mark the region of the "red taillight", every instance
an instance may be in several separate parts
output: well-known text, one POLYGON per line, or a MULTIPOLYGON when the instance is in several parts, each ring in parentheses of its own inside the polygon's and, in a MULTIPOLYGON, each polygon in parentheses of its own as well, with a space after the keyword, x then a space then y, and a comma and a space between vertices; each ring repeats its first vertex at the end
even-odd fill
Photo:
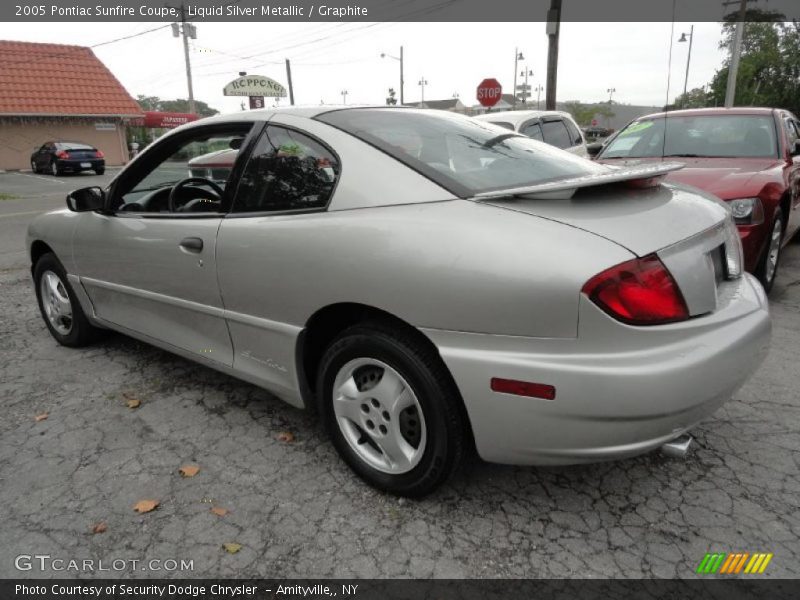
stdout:
POLYGON ((56 157, 60 159, 68 159, 69 157, 69 153, 63 150, 59 150, 61 151, 56 152, 56 157))
POLYGON ((682 295, 670 273, 655 254, 617 265, 591 278, 583 287, 582 292, 612 317, 631 325, 651 325, 682 321, 689 318, 688 310, 682 295))
POLYGON ((491 389, 496 392, 539 398, 549 400, 555 400, 556 391, 554 386, 545 384, 498 378, 492 378, 490 384, 491 389))
POLYGON ((104 155, 102 151, 98 150, 96 150, 95 153, 95 157, 98 158, 104 158, 104 155))

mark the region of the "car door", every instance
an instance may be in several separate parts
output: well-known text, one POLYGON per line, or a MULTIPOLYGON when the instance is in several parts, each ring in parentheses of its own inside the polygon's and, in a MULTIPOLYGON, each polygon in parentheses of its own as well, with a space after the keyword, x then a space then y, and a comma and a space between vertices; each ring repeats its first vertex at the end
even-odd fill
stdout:
POLYGON ((560 117, 547 117, 542 119, 542 125, 543 140, 547 143, 556 147, 569 151, 572 146, 572 141, 569 133, 563 121, 560 117))
POLYGON ((787 223, 787 234, 790 236, 800 228, 800 154, 795 153, 796 144, 800 139, 800 122, 792 116, 788 116, 784 121, 788 150, 790 155, 785 170, 785 180, 790 196, 790 214, 786 215, 787 223))
POLYGON ((46 143, 40 147, 35 156, 35 160, 37 168, 41 170, 49 167, 51 156, 54 152, 54 145, 51 143, 46 143))
POLYGON ((220 287, 225 301, 227 322, 235 351, 233 366, 240 376, 266 387, 289 403, 301 405, 294 354, 301 327, 291 322, 290 314, 293 306, 293 293, 301 293, 303 273, 313 257, 305 251, 305 235, 324 214, 341 171, 338 156, 318 138, 293 126, 270 123, 256 143, 241 176, 231 212, 223 220, 217 241, 217 264, 220 287))
POLYGON ((170 182, 190 177, 188 162, 203 153, 245 137, 252 124, 239 124, 234 127, 196 127, 178 135, 168 136, 145 153, 134 166, 135 171, 126 170, 110 188, 107 213, 83 213, 73 236, 73 253, 79 278, 90 298, 96 315, 117 328, 183 351, 193 356, 228 366, 232 365, 232 346, 223 314, 224 308, 216 275, 216 252, 217 234, 231 191, 227 181, 215 182, 224 192, 219 204, 208 198, 216 194, 200 192, 208 184, 180 188, 181 207, 170 211, 168 195, 176 188, 170 182))
POLYGON ((535 118, 527 121, 522 124, 519 129, 519 132, 531 138, 539 141, 543 141, 542 131, 539 118, 535 118))
POLYGON ((588 153, 586 149, 586 142, 580 130, 574 122, 569 118, 564 118, 563 122, 567 129, 570 136, 570 145, 568 151, 579 156, 588 157, 588 153))

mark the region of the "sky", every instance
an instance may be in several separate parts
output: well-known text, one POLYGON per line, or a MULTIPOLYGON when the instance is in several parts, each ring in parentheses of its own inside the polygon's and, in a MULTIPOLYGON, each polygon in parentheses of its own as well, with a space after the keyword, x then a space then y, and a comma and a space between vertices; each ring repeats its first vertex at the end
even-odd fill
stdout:
MULTIPOLYGON (((507 93, 513 88, 515 50, 524 53, 516 71, 533 71, 527 82, 533 87, 545 83, 548 41, 543 23, 197 23, 197 39, 192 41, 191 57, 195 97, 222 112, 240 111, 241 98, 223 96, 221 89, 241 72, 264 75, 286 84, 285 58, 291 59, 296 104, 342 104, 345 89, 347 104, 384 103, 388 88, 399 90, 399 61, 381 57, 381 52, 397 57, 402 44, 405 58, 405 101, 412 102, 421 100, 420 79, 429 82, 424 91, 427 100, 452 98, 455 93, 467 105, 475 104, 476 87, 483 78, 496 77, 507 93)), ((607 102, 609 88, 614 88, 613 101, 628 104, 662 107, 666 102, 670 43, 673 38, 669 100, 682 92, 689 44, 677 42, 682 32, 690 32, 691 23, 566 23, 561 24, 558 76, 558 101, 607 102)), ((168 99, 188 97, 182 41, 166 28, 95 48, 95 52, 134 97, 140 94, 168 99)), ((89 46, 152 29, 160 23, 16 23, 0 32, 2 39, 84 45, 89 46)), ((718 48, 722 27, 717 23, 695 23, 688 83, 688 90, 708 83, 726 53, 718 48)))

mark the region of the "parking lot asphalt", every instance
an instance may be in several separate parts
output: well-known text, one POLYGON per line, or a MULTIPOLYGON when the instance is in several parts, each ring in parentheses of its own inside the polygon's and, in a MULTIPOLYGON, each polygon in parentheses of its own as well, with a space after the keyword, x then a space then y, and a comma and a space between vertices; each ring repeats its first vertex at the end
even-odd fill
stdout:
POLYGON ((768 360, 733 399, 693 431, 698 442, 687 460, 671 459, 657 453, 623 461, 576 467, 522 468, 475 463, 432 496, 419 501, 399 500, 365 487, 338 458, 315 419, 276 400, 263 390, 117 334, 95 346, 78 350, 60 347, 51 339, 38 313, 23 245, 25 227, 37 212, 62 205, 66 190, 110 178, 106 176, 61 177, 66 183, 12 173, 0 174, 0 192, 18 197, 0 201, 0 334, 4 344, 0 376, 0 577, 110 576, 151 577, 691 577, 706 552, 766 552, 775 554, 763 577, 800 577, 800 394, 800 241, 787 247, 771 300, 775 328, 768 360), (107 572, 16 570, 15 557, 40 554, 64 560, 141 561, 107 572), (192 571, 141 570, 152 560, 194 561, 192 571), (132 506, 145 498, 160 502, 154 511, 139 515, 132 506), (193 477, 182 477, 177 470, 186 464, 200 467, 193 477), (222 548, 228 542, 242 546, 235 554, 222 548), (92 533, 101 522, 106 530, 92 533))

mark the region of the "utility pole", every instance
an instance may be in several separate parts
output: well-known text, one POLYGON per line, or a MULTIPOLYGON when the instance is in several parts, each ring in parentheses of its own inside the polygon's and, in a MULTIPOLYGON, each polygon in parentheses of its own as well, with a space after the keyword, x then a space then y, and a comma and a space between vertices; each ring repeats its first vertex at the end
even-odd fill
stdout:
POLYGON ((403 105, 404 103, 404 49, 402 45, 400 47, 400 53, 399 57, 392 56, 386 53, 381 53, 381 58, 390 58, 399 61, 400 65, 400 104, 403 105))
POLYGON ((546 32, 549 38, 546 87, 546 110, 556 110, 556 98, 558 55, 560 23, 560 17, 562 0, 551 0, 551 4, 547 16, 547 27, 546 32))
POLYGON ((290 103, 292 106, 295 104, 294 99, 292 79, 290 62, 289 58, 285 59, 287 76, 288 87, 290 103))
MULTIPOLYGON (((185 5, 182 3, 180 7, 181 22, 180 29, 176 23, 172 24, 173 37, 182 36, 188 89, 189 112, 195 114, 196 110, 193 91, 191 67, 188 38, 197 39, 196 28, 193 24, 187 22, 185 5)), ((168 5, 165 5, 169 8, 175 8, 168 5)))
POLYGON ((421 99, 420 108, 424 108, 424 100, 425 86, 429 84, 428 83, 426 79, 422 77, 419 82, 418 84, 421 88, 421 99))
MULTIPOLYGON (((731 52, 731 59, 729 67, 724 107, 731 107, 735 104, 736 83, 740 59, 741 47, 745 24, 747 5, 748 0, 740 0, 740 6, 731 52)), ((735 2, 724 2, 724 5, 732 4, 735 2)))
MULTIPOLYGON (((689 42, 686 67, 685 78, 683 93, 683 101, 685 106, 686 100, 687 89, 688 83, 688 78, 690 65, 691 55, 693 40, 693 24, 690 29, 690 33, 688 34, 689 42)), ((679 41, 684 41, 688 35, 684 33, 679 41)))
POLYGON ((401 107, 404 103, 404 49, 402 45, 400 47, 400 101, 401 107))
POLYGON ((513 91, 512 95, 513 97, 513 105, 516 106, 517 100, 517 77, 518 61, 525 59, 521 52, 519 52, 518 48, 515 48, 515 64, 514 68, 513 91))

